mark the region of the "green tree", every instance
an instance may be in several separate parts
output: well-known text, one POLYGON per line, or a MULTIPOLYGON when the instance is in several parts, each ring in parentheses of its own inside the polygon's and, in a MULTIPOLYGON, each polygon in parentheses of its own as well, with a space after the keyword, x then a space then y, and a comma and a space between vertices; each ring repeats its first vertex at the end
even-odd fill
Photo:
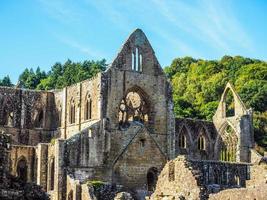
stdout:
POLYGON ((12 82, 9 76, 8 75, 6 76, 2 79, 0 79, 0 86, 4 86, 11 87, 13 86, 12 82))

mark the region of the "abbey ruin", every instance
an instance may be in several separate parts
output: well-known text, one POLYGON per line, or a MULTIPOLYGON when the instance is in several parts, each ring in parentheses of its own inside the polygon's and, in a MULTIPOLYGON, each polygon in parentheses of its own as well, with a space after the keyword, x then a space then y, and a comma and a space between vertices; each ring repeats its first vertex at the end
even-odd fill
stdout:
MULTIPOLYGON (((93 78, 65 88, 61 90, 47 91, 36 91, 4 87, 0 87, 0 130, 11 137, 11 145, 5 158, 6 162, 1 163, 2 167, 14 176, 18 176, 22 181, 35 183, 41 186, 53 200, 120 199, 127 199, 118 193, 129 192, 128 199, 166 199, 170 200, 183 199, 250 199, 262 200, 267 199, 267 160, 254 150, 254 141, 252 121, 252 109, 247 109, 231 84, 227 83, 217 110, 212 122, 201 120, 175 118, 173 110, 172 91, 171 85, 163 71, 147 38, 141 30, 137 29, 131 34, 114 60, 105 72, 100 73, 93 78), (234 113, 228 116, 226 98, 230 92, 234 98, 234 113), (107 193, 105 198, 98 194, 93 184, 98 181, 103 193, 107 193)), ((3 193, 0 186, 0 198, 3 193)))

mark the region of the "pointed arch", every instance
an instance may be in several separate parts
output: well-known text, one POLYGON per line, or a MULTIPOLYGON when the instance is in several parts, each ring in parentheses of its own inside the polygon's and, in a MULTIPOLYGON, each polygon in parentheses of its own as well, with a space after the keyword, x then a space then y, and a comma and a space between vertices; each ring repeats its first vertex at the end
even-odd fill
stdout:
POLYGON ((92 117, 92 99, 90 95, 91 94, 87 94, 86 96, 84 108, 84 119, 87 120, 91 119, 92 117))
POLYGON ((228 119, 228 117, 232 117, 235 116, 235 102, 233 93, 229 88, 226 90, 224 102, 225 102, 225 115, 228 119))
POLYGON ((205 151, 209 149, 209 144, 211 140, 210 136, 209 136, 208 132, 203 124, 199 129, 197 139, 197 146, 198 150, 203 151, 205 151))
POLYGON ((221 137, 220 141, 219 152, 220 152, 219 159, 223 161, 226 161, 235 162, 237 158, 237 154, 238 138, 235 130, 229 123, 225 123, 223 127, 223 129, 220 133, 220 137, 221 137))
POLYGON ((69 122, 70 124, 74 124, 75 122, 75 110, 76 112, 75 108, 76 110, 75 101, 73 97, 70 101, 69 110, 69 122))
POLYGON ((247 110, 245 105, 242 101, 240 97, 235 90, 233 86, 229 81, 226 85, 226 86, 222 95, 220 103, 218 107, 220 109, 216 111, 218 112, 221 110, 223 119, 224 118, 231 117, 238 115, 241 115, 246 114, 247 110), (230 94, 230 98, 229 96, 230 94))

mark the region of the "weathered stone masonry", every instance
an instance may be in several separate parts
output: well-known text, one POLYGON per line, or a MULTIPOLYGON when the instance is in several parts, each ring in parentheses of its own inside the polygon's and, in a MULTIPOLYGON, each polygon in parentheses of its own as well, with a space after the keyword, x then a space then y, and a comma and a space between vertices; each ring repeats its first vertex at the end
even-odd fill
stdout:
MULTIPOLYGON (((143 199, 154 191, 153 197, 175 195, 182 193, 184 197, 201 198, 207 198, 209 193, 233 187, 246 187, 249 176, 249 162, 256 159, 252 151, 253 145, 252 110, 247 110, 232 85, 228 83, 212 122, 189 119, 175 119, 173 110, 172 93, 171 85, 163 71, 147 38, 141 30, 137 29, 131 34, 114 60, 105 72, 101 72, 91 79, 73 85, 60 90, 49 91, 49 92, 0 87, 0 129, 12 137, 12 147, 9 158, 10 172, 22 179, 39 184, 54 200, 94 198, 93 190, 87 183, 94 180, 102 181, 111 187, 115 186, 117 192, 128 191, 137 199, 143 199), (234 98, 235 113, 231 116, 226 115, 227 106, 226 97, 231 92, 234 98), (193 181, 194 192, 190 192, 183 183, 183 178, 193 181), (164 186, 167 179, 178 186, 173 193, 172 187, 164 186), (176 161, 167 163, 168 159, 174 159, 181 154, 187 157, 176 161), (158 176, 159 180, 156 188, 158 176)), ((188 188, 193 183, 189 181, 188 188)))

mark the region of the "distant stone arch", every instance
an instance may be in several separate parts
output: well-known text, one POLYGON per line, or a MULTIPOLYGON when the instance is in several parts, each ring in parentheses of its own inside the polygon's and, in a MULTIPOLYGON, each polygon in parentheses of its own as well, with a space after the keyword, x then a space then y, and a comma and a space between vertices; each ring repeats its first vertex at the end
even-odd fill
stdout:
POLYGON ((27 181, 28 171, 28 165, 25 157, 22 157, 18 160, 17 165, 17 175, 21 180, 25 182, 27 181))
POLYGON ((155 190, 158 176, 158 169, 154 167, 153 167, 149 169, 147 173, 147 190, 149 191, 153 191, 155 190))

